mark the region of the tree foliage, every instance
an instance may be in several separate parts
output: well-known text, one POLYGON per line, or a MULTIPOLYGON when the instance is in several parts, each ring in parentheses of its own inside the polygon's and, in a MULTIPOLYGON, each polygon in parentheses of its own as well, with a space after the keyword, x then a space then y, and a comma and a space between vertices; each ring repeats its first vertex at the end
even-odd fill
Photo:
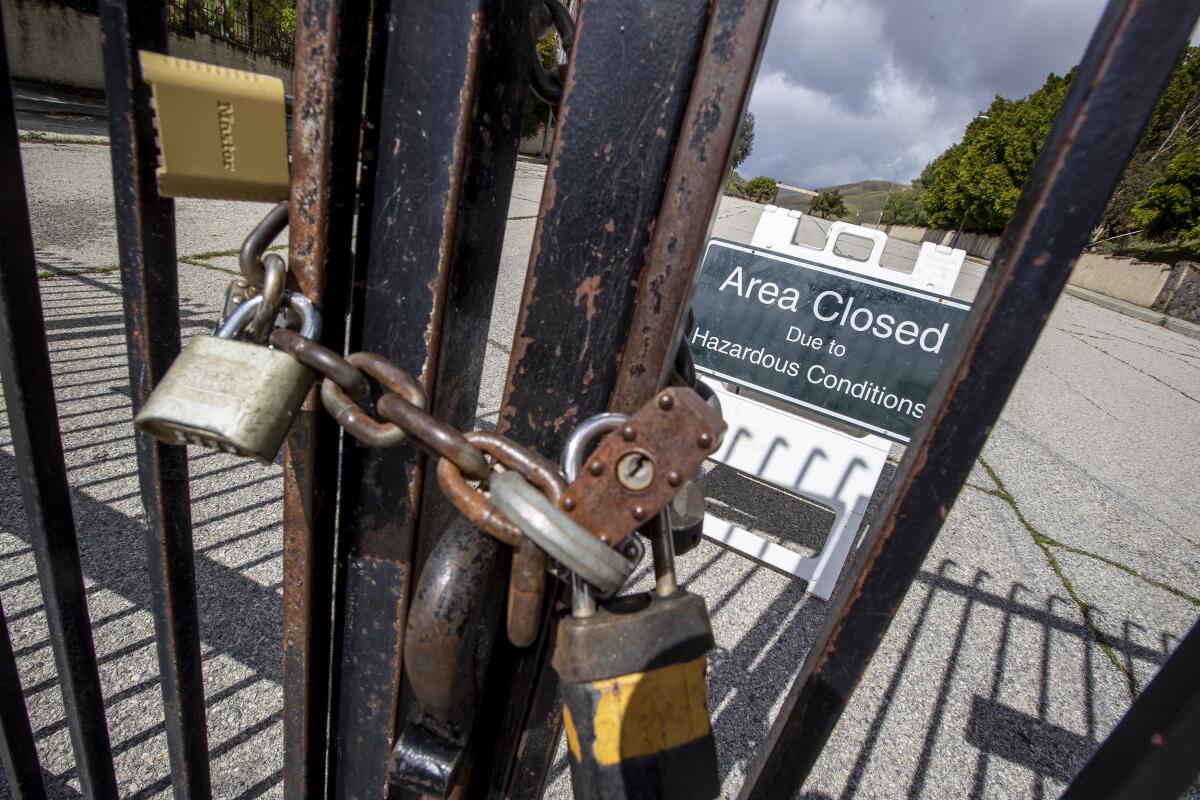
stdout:
POLYGON ((1177 238, 1192 239, 1200 238, 1200 148, 1182 151, 1171 160, 1163 176, 1152 183, 1143 198, 1132 207, 1132 216, 1135 222, 1143 228, 1147 237, 1158 240, 1164 240, 1177 238))
POLYGON ((832 218, 836 219, 846 216, 848 212, 840 191, 836 189, 821 190, 813 201, 810 212, 814 215, 827 219, 832 218))
POLYGON ((1179 153, 1200 146, 1200 47, 1188 47, 1159 101, 1135 152, 1101 218, 1101 227, 1107 236, 1134 231, 1140 226, 1133 209, 1145 196, 1153 183, 1164 178, 1173 159, 1179 153))
POLYGON ((924 191, 922 206, 931 226, 951 229, 963 223, 965 229, 993 233, 1003 229, 1014 209, 1028 173, 1047 137, 1053 120, 1073 75, 1073 71, 1065 76, 1049 75, 1041 88, 1024 98, 1011 100, 997 96, 985 112, 968 124, 961 141, 948 149, 927 166, 920 178, 924 191))
POLYGON ((733 152, 732 168, 736 169, 752 154, 755 131, 755 119, 752 112, 747 112, 739 129, 733 152))
POLYGON ((923 189, 913 188, 894 192, 887 198, 882 210, 881 223, 891 225, 925 226, 927 222, 922 204, 923 196, 923 189))
MULTIPOLYGON (((1074 74, 1074 69, 1065 76, 1049 75, 1041 88, 1024 98, 1012 100, 997 96, 985 112, 967 125, 962 138, 928 165, 916 185, 926 188, 921 204, 930 226, 953 229, 962 224, 966 230, 993 233, 1001 231, 1007 222, 1074 74)), ((1188 184, 1182 177, 1188 160, 1181 161, 1174 177, 1168 178, 1169 167, 1180 154, 1200 150, 1200 47, 1188 47, 1159 101, 1133 156, 1100 220, 1104 236, 1136 231, 1146 220, 1155 219, 1155 236, 1166 236, 1167 219, 1184 225, 1184 217, 1169 209, 1182 202, 1181 190, 1188 184)))
POLYGON ((769 202, 774 198, 777 187, 777 183, 773 178, 766 176, 756 176, 745 183, 745 192, 747 197, 758 202, 769 202))

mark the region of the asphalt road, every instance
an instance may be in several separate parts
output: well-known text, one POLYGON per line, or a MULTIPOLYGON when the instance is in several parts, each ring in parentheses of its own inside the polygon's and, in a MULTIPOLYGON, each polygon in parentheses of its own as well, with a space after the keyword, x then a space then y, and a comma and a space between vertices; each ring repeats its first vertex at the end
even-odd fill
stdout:
MULTIPOLYGON (((1066 296, 1062 298, 975 471, 806 788, 806 797, 1051 797, 1061 790, 1200 612, 1200 495, 1194 489, 1200 462, 1200 342, 1066 296)), ((169 796, 169 786, 132 442, 108 154, 104 146, 29 143, 23 151, 76 518, 123 797, 169 796)), ((197 571, 215 792, 219 797, 281 796, 280 673, 280 472, 209 451, 191 452, 197 571)), ((726 794, 735 794, 826 611, 825 603, 805 595, 803 585, 708 543, 679 560, 680 578, 709 602, 718 644, 711 658, 708 688, 726 794)), ((72 798, 78 790, 5 423, 0 437, 0 589, 52 794, 72 798)), ((185 200, 177 203, 179 265, 181 302, 185 337, 211 330, 226 283, 237 269, 232 254, 266 205, 185 200)), ((521 163, 513 194, 478 413, 481 427, 495 419, 541 190, 542 168, 521 163)), ((812 552, 828 513, 716 466, 711 473, 710 511, 812 552)), ((748 242, 761 207, 727 199, 720 207, 714 235, 748 242)), ((570 796, 562 761, 554 767, 548 797, 570 796)), ((978 270, 955 289, 972 295, 978 270)))

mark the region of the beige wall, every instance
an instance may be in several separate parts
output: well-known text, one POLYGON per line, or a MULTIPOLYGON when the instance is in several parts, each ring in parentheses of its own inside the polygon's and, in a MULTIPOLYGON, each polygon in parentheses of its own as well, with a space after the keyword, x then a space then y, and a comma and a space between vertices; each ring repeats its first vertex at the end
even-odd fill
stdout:
MULTIPOLYGON (((909 226, 868 224, 867 227, 883 230, 891 237, 918 244, 926 241, 948 246, 955 241, 956 232, 909 226)), ((956 247, 965 250, 969 255, 989 260, 993 257, 999 242, 999 237, 983 234, 963 232, 959 235, 956 247)))
POLYGON ((1127 258, 1121 258, 1085 252, 1079 258, 1068 280, 1069 284, 1145 307, 1153 306, 1171 273, 1171 266, 1164 264, 1142 262, 1127 258))
MULTIPOLYGON (((104 89, 98 17, 44 0, 1 0, 10 70, 14 78, 88 89, 104 89)), ((171 33, 167 50, 173 55, 281 77, 290 93, 291 67, 199 33, 192 36, 183 36, 171 33)))

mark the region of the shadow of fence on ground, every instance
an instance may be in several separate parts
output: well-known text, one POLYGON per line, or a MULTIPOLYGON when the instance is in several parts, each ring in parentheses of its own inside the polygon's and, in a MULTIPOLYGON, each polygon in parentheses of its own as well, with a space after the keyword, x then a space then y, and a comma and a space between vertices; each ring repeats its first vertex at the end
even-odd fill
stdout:
MULTIPOLYGON (((869 720, 851 752, 841 752, 843 798, 857 797, 885 743, 888 718, 904 713, 916 748, 905 784, 894 782, 892 796, 923 797, 941 791, 936 769, 939 749, 949 741, 965 743, 974 762, 966 795, 977 799, 1018 768, 1030 779, 1032 796, 1049 796, 1079 768, 1105 733, 1109 714, 1099 714, 1093 666, 1106 658, 1073 604, 1053 593, 1043 600, 1020 582, 1002 586, 984 570, 965 568, 948 559, 921 573, 910 599, 916 613, 893 631, 902 641, 875 703, 862 711, 869 720), (1082 725, 1073 731, 1052 714, 1052 645, 1069 640, 1082 678, 1082 725), (949 632, 943 669, 914 676, 925 631, 949 632), (990 673, 965 665, 964 650, 982 629, 990 636, 990 673), (1030 710, 1008 702, 1005 687, 1016 680, 1038 695, 1030 710), (1032 664, 1013 651, 1019 625, 1023 648, 1040 635, 1041 658, 1032 664), (896 705, 907 682, 927 681, 919 705, 896 705), (964 724, 949 715, 955 702, 966 707, 964 724)), ((117 276, 69 275, 42 283, 51 331, 58 399, 71 473, 74 506, 122 795, 142 798, 170 792, 129 407, 117 276)), ((248 798, 281 791, 280 592, 276 566, 281 553, 279 472, 209 452, 192 457, 197 574, 215 791, 219 796, 248 798)), ((765 568, 707 543, 679 562, 684 582, 697 585, 733 558, 742 572, 709 601, 715 627, 736 626, 735 644, 712 652, 707 686, 724 778, 745 773, 769 730, 773 711, 821 626, 827 606, 794 580, 775 585, 775 594, 755 619, 736 619, 736 598, 763 577, 765 568)), ((71 755, 19 495, 5 419, 0 431, 0 500, 4 529, 0 534, 0 585, 51 794, 75 798, 71 755)), ((817 506, 779 501, 768 516, 750 517, 735 476, 718 468, 711 477, 731 522, 798 531, 819 528, 830 512, 817 506)), ((1149 633, 1130 620, 1112 646, 1120 658, 1160 665, 1176 641, 1164 632, 1161 650, 1140 643, 1149 633)), ((187 302, 186 332, 197 332, 212 310, 187 302)), ((819 550, 820 538, 799 534, 791 544, 819 550)), ((558 762, 550 779, 561 778, 566 763, 558 762)), ((651 568, 645 564, 637 578, 648 583, 651 568)))

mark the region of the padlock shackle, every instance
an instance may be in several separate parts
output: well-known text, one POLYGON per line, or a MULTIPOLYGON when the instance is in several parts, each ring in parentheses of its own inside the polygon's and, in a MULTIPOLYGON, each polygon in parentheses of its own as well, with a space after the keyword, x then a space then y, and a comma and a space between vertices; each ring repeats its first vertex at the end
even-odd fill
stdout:
POLYGON ((628 420, 628 415, 612 412, 608 412, 595 415, 580 423, 569 435, 564 446, 561 463, 568 483, 574 482, 578 477, 589 445, 598 437, 615 430, 628 420))
MULTIPOLYGON (((563 470, 568 482, 574 482, 582 468, 588 446, 598 437, 619 429, 630 417, 624 413, 608 412, 593 416, 578 425, 567 438, 562 455, 563 470)), ((656 581, 656 592, 661 596, 669 596, 679 589, 674 562, 675 555, 670 520, 670 507, 668 503, 649 524, 648 537, 651 541, 656 581)), ((572 586, 573 590, 572 612, 575 617, 588 617, 595 613, 595 603, 586 584, 573 574, 572 586)))
POLYGON ((252 286, 262 287, 265 275, 262 257, 273 240, 287 227, 289 218, 289 201, 282 201, 274 206, 245 239, 239 254, 239 266, 243 275, 252 286))
MULTIPOLYGON (((234 339, 246 328, 254 317, 259 306, 265 301, 261 294, 241 302, 219 325, 213 333, 217 338, 234 339)), ((284 292, 284 302, 301 317, 300 336, 313 340, 318 339, 321 333, 321 319, 311 300, 304 295, 296 292, 284 292)))

